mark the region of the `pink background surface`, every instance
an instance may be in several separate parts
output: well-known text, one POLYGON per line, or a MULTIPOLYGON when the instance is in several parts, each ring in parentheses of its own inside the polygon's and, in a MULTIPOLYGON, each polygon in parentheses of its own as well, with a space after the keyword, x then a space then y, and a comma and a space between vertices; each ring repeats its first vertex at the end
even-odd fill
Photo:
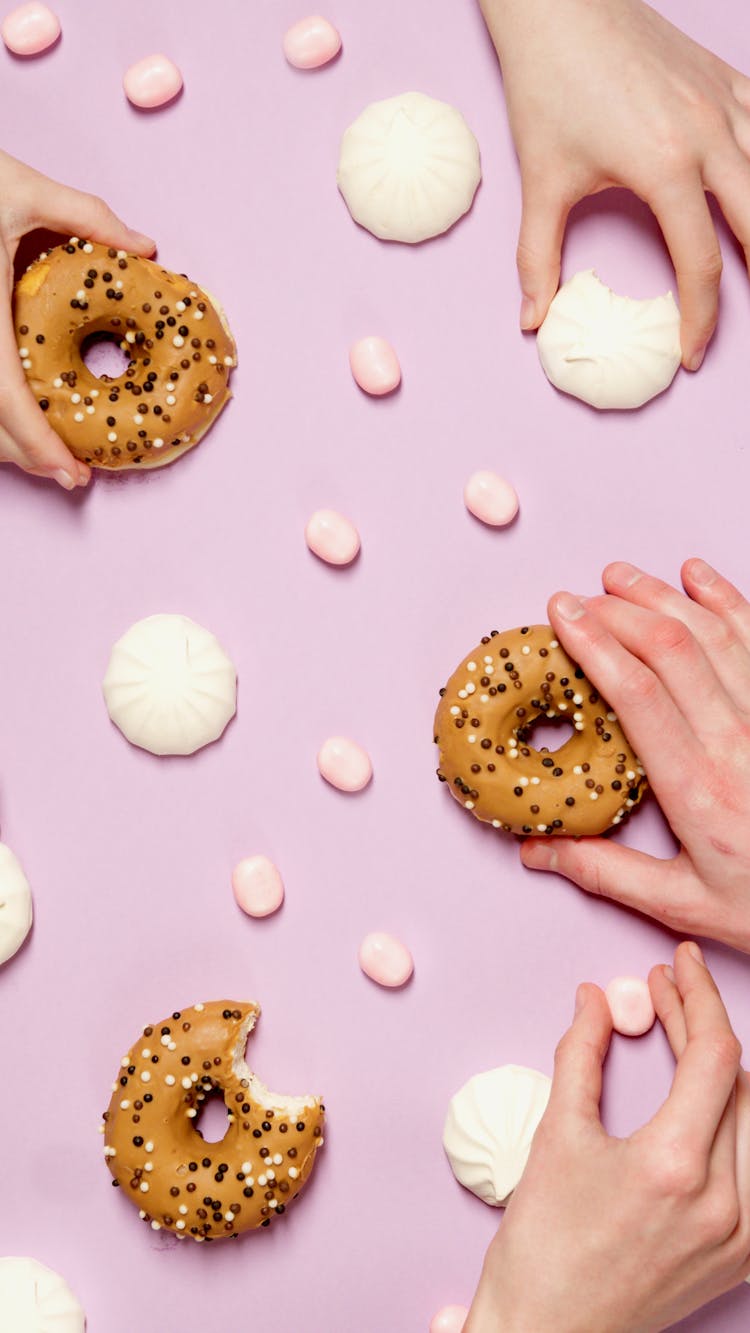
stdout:
MULTIPOLYGON (((5 467, 0 475, 0 832, 24 863, 35 892, 36 924, 28 945, 0 974, 2 1050, 0 1253, 29 1253, 64 1273, 86 1306, 91 1333, 174 1333, 185 1325, 274 1333, 419 1333, 442 1303, 467 1301, 498 1216, 455 1184, 440 1148, 448 1097, 473 1073, 512 1060, 548 1071, 579 980, 645 972, 676 943, 667 931, 520 866, 516 841, 492 836, 458 810, 435 779, 430 725, 439 685, 481 633, 544 617, 547 595, 559 586, 592 593, 606 560, 628 557, 674 581, 682 557, 700 552, 747 587, 747 359, 750 307, 742 263, 725 229, 722 325, 703 370, 636 415, 598 415, 547 386, 532 343, 518 335, 514 250, 520 192, 497 69, 475 5, 444 0, 336 0, 324 11, 343 33, 343 56, 323 72, 293 72, 280 55, 283 30, 305 11, 289 0, 88 4, 59 0, 63 40, 49 55, 21 62, 0 51, 3 146, 53 176, 104 195, 127 220, 158 237, 162 262, 201 281, 224 302, 240 349, 234 401, 201 448, 161 474, 97 481, 75 498, 5 467), (197 998, 259 998, 265 1011, 249 1055, 271 1087, 324 1093, 330 1116, 327 1143, 308 1192, 281 1224, 229 1246, 196 1247, 150 1231, 109 1184, 97 1128, 120 1057, 144 1025, 197 998), (366 103, 414 87, 458 105, 481 142, 484 177, 473 211, 447 238, 416 248, 382 245, 352 223, 334 185, 339 135, 366 103), (190 760, 158 760, 130 747, 109 723, 99 690, 111 644, 134 620, 156 611, 182 611, 213 630, 239 666, 239 714, 221 742, 190 760), (233 863, 258 851, 278 861, 288 893, 282 912, 264 922, 242 917, 230 892, 233 863), (135 112, 120 91, 124 68, 152 50, 163 50, 182 67, 186 91, 170 109, 135 112), (371 751, 376 779, 361 796, 343 797, 319 780, 314 756, 325 735, 349 732, 371 751), (412 947, 417 973, 403 993, 382 992, 357 971, 356 948, 371 929, 393 930, 412 947), (403 389, 375 403, 352 384, 346 349, 367 332, 391 338, 403 363, 403 389), (326 569, 304 547, 304 522, 321 505, 342 509, 361 529, 363 554, 351 570, 326 569), (496 468, 518 487, 521 516, 507 531, 486 530, 463 509, 462 484, 475 468, 496 468)), ((564 272, 595 265, 604 281, 635 296, 669 287, 670 265, 645 208, 617 194, 579 208, 569 230, 564 272)), ((615 1038, 607 1073, 605 1117, 614 1132, 628 1132, 654 1109, 668 1087, 671 1064, 660 1032, 634 1043, 615 1038)), ((750 68, 744 4, 665 0, 661 9, 737 65, 750 68)), ((750 1042, 747 960, 713 945, 707 950, 741 1037, 750 1042)), ((750 1290, 739 1290, 688 1322, 709 1333, 747 1328, 750 1290)), ((652 802, 621 837, 663 854, 671 839, 652 802)))

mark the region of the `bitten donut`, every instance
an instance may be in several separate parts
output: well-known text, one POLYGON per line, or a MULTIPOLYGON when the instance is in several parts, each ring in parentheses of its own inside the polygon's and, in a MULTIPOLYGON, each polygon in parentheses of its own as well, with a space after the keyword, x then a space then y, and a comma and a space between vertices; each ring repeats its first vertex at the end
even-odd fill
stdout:
POLYGON ((18 350, 30 386, 51 425, 78 459, 103 469, 155 468, 171 462, 198 442, 230 398, 229 373, 236 364, 236 348, 222 312, 205 291, 185 276, 172 273, 152 261, 74 237, 67 243, 41 255, 24 273, 15 288, 14 316, 18 350), (121 377, 96 376, 87 368, 82 356, 93 335, 116 342, 130 359, 121 377))
POLYGON ((447 783, 454 798, 477 818, 507 832, 519 834, 596 835, 622 822, 639 803, 648 785, 644 770, 629 744, 613 712, 559 644, 549 626, 537 625, 485 636, 441 690, 435 721, 435 741, 439 748, 438 779, 447 783), (534 725, 545 720, 568 721, 574 733, 557 751, 532 748, 534 725))
POLYGON ((104 1154, 115 1185, 122 1188, 154 1231, 164 1228, 200 1242, 229 1238, 262 1226, 284 1213, 308 1179, 323 1141, 324 1107, 318 1096, 286 1097, 269 1092, 244 1061, 244 1044, 260 1013, 258 1004, 217 1001, 174 1012, 168 1019, 148 1025, 121 1063, 109 1107, 103 1116, 104 1154), (222 1092, 229 1120, 226 1135, 217 1143, 206 1143, 195 1123, 202 1104, 216 1088, 222 1092))

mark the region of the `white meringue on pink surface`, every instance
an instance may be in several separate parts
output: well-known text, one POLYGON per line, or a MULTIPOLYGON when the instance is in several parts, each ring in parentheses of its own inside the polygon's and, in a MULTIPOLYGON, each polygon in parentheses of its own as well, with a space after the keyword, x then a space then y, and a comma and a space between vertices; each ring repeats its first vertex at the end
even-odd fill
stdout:
POLYGON ((123 85, 127 98, 136 106, 143 109, 153 109, 173 100, 183 87, 183 78, 180 70, 168 57, 160 53, 154 53, 133 64, 126 72, 123 79, 123 85))
POLYGON ((294 67, 304 70, 316 69, 330 62, 339 52, 342 44, 339 32, 328 20, 319 15, 311 15, 300 20, 291 26, 286 32, 283 39, 283 52, 288 62, 294 67))

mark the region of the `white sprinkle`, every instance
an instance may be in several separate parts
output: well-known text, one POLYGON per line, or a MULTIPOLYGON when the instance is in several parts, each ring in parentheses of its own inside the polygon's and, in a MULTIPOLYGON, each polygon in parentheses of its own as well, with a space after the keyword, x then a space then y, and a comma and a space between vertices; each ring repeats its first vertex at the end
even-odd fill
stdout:
POLYGON ((575 765, 573 769, 573 773, 577 775, 581 775, 583 771, 581 765, 575 765))
POLYGON ((213 365, 217 364, 217 359, 215 355, 210 355, 208 359, 210 364, 214 364, 213 365))
POLYGON ((161 448, 164 444, 164 440, 160 437, 153 439, 153 446, 156 448, 161 448))
POLYGON ((92 415, 95 411, 95 409, 93 405, 87 405, 85 411, 86 409, 86 414, 92 415))
POLYGON ((169 1086, 173 1086, 175 1083, 175 1078, 172 1074, 168 1074, 165 1079, 166 1084, 169 1086))
POLYGON ((133 420, 136 425, 140 426, 143 421, 143 416, 138 413, 134 415, 133 420))
POLYGON ((591 800, 598 800, 598 793, 594 791, 591 791, 589 795, 591 800))
POLYGON ((147 1059, 151 1057, 152 1053, 150 1048, 144 1048, 141 1053, 142 1058, 147 1059))
POLYGON ((29 357, 29 350, 25 346, 20 348, 19 349, 19 356, 23 359, 29 357))
POLYGON ((480 697, 480 701, 484 703, 488 703, 489 702, 489 698, 490 696, 486 694, 482 694, 480 697))
POLYGON ((224 356, 224 364, 228 366, 233 366, 234 364, 233 358, 229 356, 224 356))
POLYGON ((152 1141, 148 1141, 145 1145, 144 1151, 147 1153, 153 1153, 154 1149, 154 1145, 152 1141))
POLYGON ((71 402, 75 404, 79 403, 81 400, 81 395, 75 391, 71 396, 71 402))
POLYGON ((234 1215, 231 1211, 225 1212, 225 1221, 230 1222, 234 1222, 234 1215))
POLYGON ((171 395, 167 395, 166 400, 167 405, 174 406, 176 402, 176 396, 169 394, 171 395))
POLYGON ((129 344, 135 343, 135 339, 136 335, 133 331, 128 331, 125 336, 126 340, 129 344))
POLYGON ((468 743, 476 743, 476 734, 472 732, 472 733, 467 736, 468 743))
POLYGON ((204 404, 210 404, 213 400, 213 396, 209 393, 205 393, 202 400, 204 404))
POLYGON ((100 391, 97 389, 91 389, 90 394, 91 397, 96 398, 99 396, 100 391))
POLYGON ((163 1035, 161 1038, 161 1044, 164 1046, 168 1046, 171 1038, 167 1035, 163 1035))
POLYGON ((181 348, 184 344, 184 338, 178 334, 174 336, 172 340, 173 344, 176 348, 181 348))
POLYGON ((576 711, 573 715, 575 721, 583 721, 583 713, 576 711))
POLYGON ((545 830, 546 826, 545 824, 539 824, 536 826, 538 831, 542 832, 545 830))
POLYGON ((22 366, 24 370, 30 370, 32 366, 32 363, 30 359, 26 359, 22 361, 22 366))
POLYGON ((466 686, 466 692, 468 696, 474 693, 476 689, 476 687, 472 682, 468 682, 466 686))
POLYGON ((627 799, 629 800, 626 800, 625 804, 627 808, 631 808, 633 807, 635 803, 632 799, 627 799))
POLYGON ((161 1229, 161 1225, 157 1220, 152 1220, 150 1225, 153 1230, 157 1231, 161 1229))
POLYGON ((127 251, 123 250, 119 249, 121 250, 117 250, 117 258, 126 258, 127 256, 127 251))
POLYGON ((175 308, 177 312, 182 313, 186 308, 185 304, 182 300, 178 300, 176 304, 175 308))
POLYGON ((288 1174, 291 1179, 296 1179, 299 1173, 297 1169, 293 1167, 289 1167, 288 1174))
POLYGON ((122 280, 117 280, 115 284, 116 289, 121 290, 123 289, 123 284, 122 280))
POLYGON ((76 422, 80 422, 84 420, 84 413, 79 411, 74 414, 74 419, 76 422))
POLYGON ((467 662, 467 670, 471 672, 476 671, 476 662, 472 661, 467 662))
POLYGON ((144 1210, 139 1209, 139 1216, 140 1218, 145 1220, 146 1214, 144 1210))
POLYGON ((456 716, 460 715, 461 710, 458 706, 454 705, 450 707, 450 712, 452 716, 456 716))
POLYGON ((529 645, 527 644, 522 646, 522 654, 527 655, 529 654, 531 650, 529 645))
POLYGON ((63 383, 62 379, 60 377, 56 377, 53 382, 53 386, 56 388, 61 388, 63 383))
POLYGON ((458 697, 464 699, 467 697, 467 693, 465 689, 460 689, 458 692, 458 697))
POLYGON ((153 1171, 153 1163, 151 1162, 146 1162, 144 1166, 145 1171, 149 1172, 153 1171))
POLYGON ((194 1007, 197 1012, 202 1012, 204 1009, 204 1004, 202 1003, 197 1003, 194 1007))
POLYGON ((518 757, 518 749, 510 749, 509 752, 509 758, 514 759, 518 757))
POLYGON ((115 443, 118 439, 116 432, 110 431, 107 438, 110 443, 115 443))
POLYGON ((531 785, 540 785, 540 778, 537 776, 535 776, 530 779, 531 783, 531 785))
POLYGON ((243 1174, 247 1175, 252 1171, 252 1167, 250 1162, 244 1162, 241 1167, 243 1174))
POLYGON ((583 731, 584 729, 584 723, 582 722, 576 722, 575 725, 575 730, 579 731, 583 731))
POLYGON ((500 828, 501 826, 500 821, 496 820, 492 820, 492 827, 495 828, 500 828))
POLYGON ((181 1215, 185 1215, 188 1213, 188 1209, 185 1204, 180 1205, 178 1210, 181 1215))
POLYGON ((204 316, 204 312, 200 311, 201 310, 196 309, 194 313, 194 320, 202 320, 204 316))
POLYGON ((631 770, 627 770, 626 776, 629 781, 634 781, 636 774, 631 770))
POLYGON ((528 777, 522 776, 519 780, 519 785, 524 787, 529 785, 529 781, 528 777))
POLYGON ((184 1221, 180 1219, 176 1221, 175 1225, 177 1229, 184 1230, 186 1225, 184 1221))
POLYGON ((191 1089, 192 1083, 190 1077, 186 1076, 181 1079, 181 1084, 184 1089, 191 1089))
POLYGON ((616 714, 610 711, 606 713, 606 719, 611 722, 616 722, 616 714))
POLYGON ((258 1185, 264 1188, 267 1183, 267 1178, 265 1174, 261 1174, 258 1178, 258 1185))
POLYGON ((468 801, 465 801, 465 808, 469 810, 470 810, 474 809, 474 802, 470 800, 466 800, 468 801))
POLYGON ((80 301, 85 301, 86 297, 86 293, 84 289, 79 289, 76 293, 76 298, 80 301))
POLYGON ((566 702, 559 702, 558 707, 559 711, 566 711, 568 706, 566 702))
POLYGON ((583 700, 583 696, 579 694, 575 694, 573 700, 574 704, 578 705, 582 704, 583 700))
POLYGON ((126 1056, 121 1059, 121 1068, 127 1068, 130 1063, 130 1060, 128 1056, 126 1056))
POLYGON ((171 1051, 175 1051, 177 1047, 175 1042, 171 1038, 168 1041, 168 1049, 171 1051))
POLYGON ((129 1108, 130 1104, 129 1100, 125 1099, 120 1102, 120 1109, 125 1110, 129 1108))
POLYGON ((149 1191, 149 1186, 148 1182, 143 1181, 140 1185, 140 1190, 145 1193, 149 1191))
POLYGON ((553 649, 558 647, 559 646, 559 642, 555 639, 554 639, 550 641, 550 645, 549 646, 553 649))
POLYGON ((141 1081, 145 1082, 149 1082, 151 1079, 151 1073, 147 1070, 143 1070, 140 1075, 141 1081))
POLYGON ((188 1110, 186 1114, 187 1114, 188 1118, 193 1118, 197 1116, 197 1110, 193 1108, 188 1110))
POLYGON ((89 253, 89 254, 93 252, 93 246, 90 242, 86 242, 83 247, 84 253, 89 253))
POLYGON ((80 238, 76 236, 71 236, 69 239, 69 244, 73 245, 77 245, 80 238))
POLYGON ((278 1153, 273 1156, 274 1165, 281 1165, 283 1162, 283 1156, 278 1153))

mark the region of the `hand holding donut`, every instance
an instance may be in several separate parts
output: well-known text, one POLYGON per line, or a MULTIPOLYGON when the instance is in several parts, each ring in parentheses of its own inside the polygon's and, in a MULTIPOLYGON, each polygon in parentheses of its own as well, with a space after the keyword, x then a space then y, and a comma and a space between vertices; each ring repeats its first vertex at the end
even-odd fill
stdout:
POLYGON ((143 255, 150 255, 156 246, 149 238, 128 228, 101 199, 56 183, 0 150, 0 279, 8 294, 8 303, 0 308, 0 462, 14 462, 27 472, 50 478, 67 490, 86 485, 90 477, 90 467, 74 458, 48 423, 34 400, 19 359, 10 306, 13 287, 13 261, 22 236, 40 226, 68 235, 72 233, 143 255))
POLYGON ((750 1083, 740 1067, 740 1049, 720 996, 695 943, 679 946, 673 967, 654 967, 649 982, 654 1003, 677 1063, 669 1096, 649 1123, 624 1140, 607 1135, 599 1111, 603 1064, 613 1027, 606 999, 597 986, 579 987, 574 1022, 558 1046, 550 1103, 533 1141, 528 1165, 487 1254, 482 1277, 463 1333, 493 1333, 500 1329, 523 1333, 559 1329, 562 1311, 565 1328, 585 1333, 663 1330, 742 1281, 750 1269, 750 1083))
POLYGON ((562 238, 571 208, 584 197, 618 185, 631 190, 648 203, 659 223, 676 270, 682 317, 681 340, 684 367, 697 371, 716 324, 722 259, 705 191, 714 195, 746 255, 750 257, 750 79, 693 41, 640 0, 565 0, 481 0, 483 12, 502 65, 508 111, 522 173, 523 212, 518 249, 518 266, 523 295, 521 327, 536 329, 544 318, 559 281, 562 238))
POLYGON ((550 621, 565 648, 609 700, 646 769, 650 783, 681 847, 677 856, 667 862, 600 838, 548 841, 529 839, 521 849, 526 867, 555 870, 589 892, 616 899, 681 932, 706 935, 750 953, 750 606, 736 588, 702 560, 690 559, 681 568, 685 594, 627 564, 618 562, 605 568, 603 579, 607 595, 584 599, 558 592, 548 604, 550 621))

